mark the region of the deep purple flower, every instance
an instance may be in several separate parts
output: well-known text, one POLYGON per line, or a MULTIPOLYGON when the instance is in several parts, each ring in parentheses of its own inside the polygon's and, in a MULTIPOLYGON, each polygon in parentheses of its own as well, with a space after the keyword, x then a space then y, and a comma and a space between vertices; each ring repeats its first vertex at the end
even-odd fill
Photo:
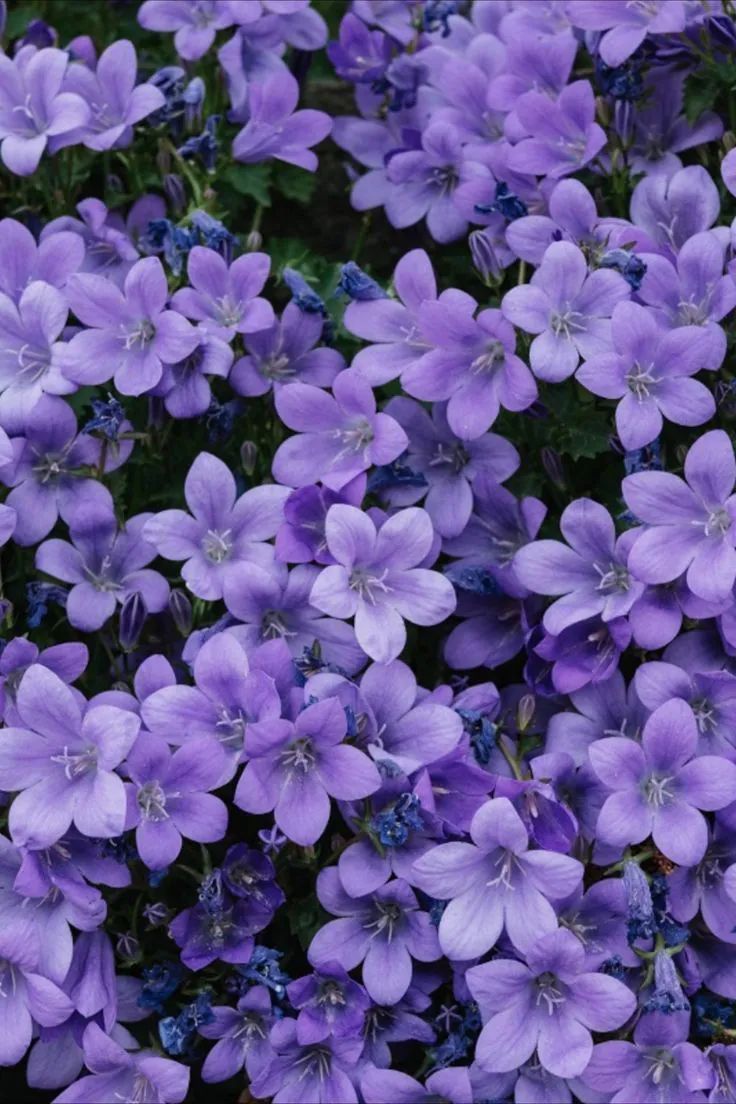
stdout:
POLYGON ((571 932, 559 928, 544 935, 526 951, 526 964, 512 959, 499 959, 471 968, 467 973, 469 987, 479 1006, 485 1024, 476 1047, 476 1060, 482 1069, 492 1072, 503 1072, 515 1069, 528 1060, 536 1049, 540 1064, 553 1075, 566 1078, 581 1076, 587 1065, 593 1050, 591 1031, 611 1031, 622 1026, 636 1009, 636 996, 620 981, 604 974, 587 972, 583 947, 571 932))
POLYGON ((494 946, 504 929, 514 945, 523 952, 540 936, 556 927, 556 915, 548 898, 559 899, 571 894, 582 878, 582 866, 577 860, 555 852, 528 850, 529 838, 522 821, 506 797, 487 801, 473 817, 470 828, 472 843, 456 842, 441 844, 428 852, 414 864, 414 876, 418 885, 435 898, 450 901, 439 922, 440 945, 447 956, 462 961, 478 957, 494 946))
POLYGON ((571 625, 597 615, 605 622, 625 616, 644 589, 643 585, 630 575, 626 563, 627 537, 616 538, 614 523, 606 509, 588 498, 574 500, 562 513, 560 527, 569 547, 558 541, 545 540, 529 543, 516 552, 512 567, 519 580, 534 593, 562 595, 544 614, 544 626, 551 634, 558 634, 571 625))
POLYGON ((333 866, 320 871, 317 880, 317 896, 326 910, 339 918, 328 922, 314 935, 309 950, 309 961, 318 968, 326 963, 335 961, 349 972, 362 963, 363 984, 374 1001, 387 1005, 394 1004, 402 998, 411 984, 413 965, 412 959, 422 962, 434 962, 441 954, 436 931, 427 912, 421 911, 414 893, 405 881, 396 878, 367 896, 354 898, 347 895, 342 887, 337 870, 333 866))
POLYGON ((328 564, 334 561, 328 550, 325 531, 326 515, 333 505, 343 503, 359 507, 364 497, 366 480, 364 476, 359 476, 337 492, 329 490, 326 486, 313 484, 298 488, 289 495, 283 506, 284 519, 276 535, 275 548, 277 560, 288 563, 309 563, 328 564))
POLYGON ((530 363, 533 371, 541 379, 551 382, 558 382, 572 375, 578 364, 580 354, 587 358, 611 351, 611 316, 616 305, 629 296, 629 285, 616 271, 600 269, 590 273, 583 253, 569 242, 554 242, 546 251, 541 264, 532 277, 530 284, 511 289, 504 297, 502 304, 503 313, 513 324, 528 332, 536 335, 530 347, 530 363))
POLYGON ((375 766, 361 751, 342 742, 346 733, 346 716, 339 702, 331 698, 309 706, 298 715, 294 723, 284 720, 249 726, 246 737, 246 749, 249 759, 237 787, 234 800, 238 806, 251 813, 264 813, 273 810, 277 825, 288 837, 303 846, 313 845, 325 830, 330 814, 330 797, 350 801, 368 796, 380 787, 381 779, 375 766))
POLYGON ((66 348, 64 370, 69 379, 81 384, 100 384, 114 377, 116 387, 122 394, 137 395, 155 386, 161 377, 163 363, 176 364, 194 351, 199 339, 196 331, 179 312, 166 309, 168 288, 164 271, 158 258, 150 257, 136 262, 126 276, 123 291, 101 276, 90 274, 76 275, 68 281, 66 292, 70 306, 81 322, 90 327, 77 334, 66 348))
MULTIPOLYGON (((650 309, 631 302, 621 302, 614 309, 611 324, 613 352, 590 356, 578 370, 576 377, 589 391, 609 399, 620 399, 616 409, 616 428, 622 444, 628 450, 638 449, 654 441, 663 429, 663 416, 677 425, 702 425, 715 414, 715 402, 711 393, 704 384, 690 378, 703 368, 713 367, 711 335, 704 327, 695 325, 684 325, 664 331, 650 309)), ((736 304, 736 287, 733 287, 733 303, 736 304)), ((668 265, 661 257, 656 259, 668 265)))
POLYGON ((299 1010, 297 1021, 297 1040, 303 1045, 318 1042, 330 1036, 341 1038, 359 1037, 366 1012, 370 1004, 370 1000, 365 990, 348 976, 345 970, 337 963, 325 963, 318 971, 291 982, 287 987, 287 995, 293 1007, 299 1010))
POLYGON ((84 713, 77 695, 48 668, 35 664, 24 675, 17 693, 17 710, 22 727, 5 729, 0 746, 0 786, 11 791, 19 791, 11 807, 9 825, 14 842, 35 847, 48 847, 61 838, 73 822, 82 834, 91 837, 110 838, 122 834, 125 818, 125 792, 122 779, 114 772, 130 749, 138 733, 141 721, 134 713, 109 705, 91 705, 84 713))
POLYGON ((55 1104, 94 1104, 102 1099, 147 1099, 166 1104, 180 1104, 187 1095, 190 1075, 188 1067, 145 1050, 130 1052, 104 1032, 96 1023, 90 1023, 83 1035, 84 1061, 91 1074, 76 1081, 55 1098, 55 1104))
POLYGON ((736 480, 736 463, 730 439, 723 430, 712 430, 700 437, 688 451, 684 466, 685 481, 667 472, 648 471, 627 476, 622 482, 622 492, 627 505, 634 515, 647 526, 634 543, 629 555, 629 568, 634 575, 645 582, 653 584, 671 582, 687 570, 687 584, 694 594, 707 601, 720 602, 729 596, 736 576, 736 497, 732 494, 736 480))
POLYGON ((353 1083, 356 1072, 356 1065, 363 1046, 361 1038, 339 1039, 330 1037, 317 1043, 303 1045, 298 1042, 296 1023, 293 1019, 285 1018, 278 1021, 271 1030, 269 1038, 276 1055, 271 1064, 250 1087, 258 1098, 269 1098, 276 1104, 287 1104, 295 1099, 313 1101, 317 1104, 357 1104, 357 1096, 353 1083))
POLYGON ((36 169, 49 139, 62 136, 86 123, 90 110, 84 99, 74 93, 61 91, 70 58, 65 51, 50 47, 38 50, 33 45, 25 45, 12 58, 4 52, 0 58, 0 155, 10 172, 29 177, 36 169))
POLYGON ((329 509, 326 524, 327 545, 336 563, 323 569, 312 589, 309 601, 330 616, 346 618, 354 616, 357 642, 372 659, 385 664, 398 657, 406 642, 404 619, 421 626, 440 623, 454 611, 456 601, 452 585, 439 573, 418 567, 430 553, 433 537, 431 521, 425 511, 415 508, 401 511, 386 520, 378 531, 369 517, 354 507, 338 504, 329 509))
POLYGON ((602 841, 617 847, 640 842, 651 834, 658 848, 678 865, 693 866, 702 860, 708 843, 707 824, 700 810, 721 810, 736 798, 736 765, 718 756, 696 756, 698 729, 692 709, 682 699, 673 699, 655 710, 644 727, 641 745, 632 739, 614 736, 597 740, 589 749, 590 762, 601 781, 612 791, 602 808, 596 832, 602 841))
POLYGON ((230 470, 220 459, 203 451, 194 461, 185 479, 184 492, 191 514, 175 509, 164 511, 149 519, 144 526, 143 537, 166 559, 187 560, 180 572, 189 589, 200 598, 211 600, 222 597, 224 583, 237 565, 252 561, 267 568, 273 558, 273 550, 264 542, 275 535, 282 516, 283 503, 288 493, 287 488, 270 485, 253 488, 237 498, 236 482, 230 470))
POLYGON ((158 572, 145 568, 155 558, 156 550, 142 535, 150 514, 140 514, 130 519, 122 529, 118 530, 117 520, 108 505, 105 509, 85 508, 82 502, 75 510, 70 525, 71 543, 56 538, 45 541, 37 550, 35 561, 39 571, 73 585, 67 597, 66 612, 71 624, 84 631, 96 631, 112 616, 118 603, 122 604, 130 594, 137 592, 142 595, 149 613, 159 612, 165 607, 169 593, 168 583, 158 572))
POLYGON ((160 737, 144 732, 139 737, 126 759, 126 773, 131 781, 126 783, 127 805, 126 829, 136 828, 136 848, 144 863, 152 870, 163 869, 175 861, 182 847, 182 836, 200 843, 216 842, 224 836, 227 824, 227 808, 220 799, 205 791, 215 788, 222 773, 223 762, 204 741, 190 740, 172 755, 166 742, 160 737))
POLYGON ((621 617, 605 622, 599 618, 591 618, 577 622, 564 629, 557 635, 546 634, 539 642, 533 643, 532 652, 551 668, 551 678, 554 689, 559 693, 569 694, 588 685, 606 681, 616 672, 621 653, 628 647, 632 636, 632 631, 626 618, 621 617))

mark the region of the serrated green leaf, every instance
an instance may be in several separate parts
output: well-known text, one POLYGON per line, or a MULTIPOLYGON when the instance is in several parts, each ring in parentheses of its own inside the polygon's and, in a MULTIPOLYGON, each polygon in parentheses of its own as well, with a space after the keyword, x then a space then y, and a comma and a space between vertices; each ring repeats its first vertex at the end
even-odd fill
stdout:
POLYGON ((272 165, 264 163, 251 165, 231 165, 222 173, 222 180, 241 195, 252 197, 261 205, 267 207, 271 205, 270 189, 272 182, 272 165))

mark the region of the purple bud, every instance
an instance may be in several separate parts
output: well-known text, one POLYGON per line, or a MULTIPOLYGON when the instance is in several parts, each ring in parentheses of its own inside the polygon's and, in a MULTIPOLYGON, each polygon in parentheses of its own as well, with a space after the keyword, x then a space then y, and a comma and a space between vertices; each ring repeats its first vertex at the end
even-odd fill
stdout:
POLYGON ((184 210, 186 206, 186 192, 182 178, 178 174, 168 173, 163 180, 163 188, 173 210, 177 214, 181 214, 184 210))
POLYGON ((151 928, 161 927, 167 925, 174 913, 162 902, 157 902, 144 906, 142 914, 151 928))
POLYGON ((469 236, 468 241, 473 265, 483 281, 488 285, 495 283, 502 274, 502 267, 499 262, 495 247, 487 231, 479 229, 473 231, 469 236))
POLYGON ((624 147, 628 147, 632 141, 635 115, 634 105, 630 101, 617 100, 615 105, 614 114, 614 121, 616 130, 624 147))
POLYGON ((188 636, 191 631, 193 618, 191 602, 185 592, 180 589, 173 589, 169 596, 168 604, 170 613, 177 629, 184 637, 188 636))
POLYGON ((15 48, 16 52, 23 46, 32 45, 39 49, 53 47, 56 43, 58 37, 57 32, 42 19, 35 19, 28 23, 23 35, 16 44, 15 48))
POLYGON ((76 37, 67 45, 66 49, 72 60, 81 62, 89 68, 93 70, 96 68, 97 58, 96 50, 92 38, 87 35, 81 35, 76 37))
POLYGON ((549 446, 546 446, 541 449, 540 455, 543 467, 547 475, 553 484, 560 490, 565 490, 567 485, 566 477, 563 464, 560 456, 558 452, 549 446))
POLYGON ((245 242, 245 250, 248 252, 256 252, 262 249, 263 241, 262 236, 258 230, 251 230, 247 236, 245 242))
POLYGON ((116 951, 120 957, 133 960, 137 958, 140 954, 140 944, 133 932, 127 932, 123 933, 119 933, 116 943, 116 951))
POLYGON ((143 596, 137 591, 129 595, 125 600, 121 609, 119 627, 119 641, 124 651, 132 651, 136 646, 148 614, 148 610, 143 596))
POLYGON ((247 440, 240 446, 240 457, 242 466, 244 471, 247 476, 252 476, 255 470, 258 454, 258 450, 254 441, 247 440))

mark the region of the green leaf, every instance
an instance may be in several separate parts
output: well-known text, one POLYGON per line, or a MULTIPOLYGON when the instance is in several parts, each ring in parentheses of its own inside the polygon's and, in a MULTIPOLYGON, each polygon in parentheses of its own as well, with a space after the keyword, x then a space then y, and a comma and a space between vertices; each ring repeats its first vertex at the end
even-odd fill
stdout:
POLYGON ((288 199, 304 204, 310 203, 316 188, 317 180, 315 175, 297 167, 282 163, 274 165, 274 183, 277 190, 288 199))
POLYGON ((251 197, 262 206, 267 207, 271 205, 270 189, 272 181, 272 165, 265 163, 250 165, 232 165, 227 168, 222 175, 222 179, 239 194, 251 197))

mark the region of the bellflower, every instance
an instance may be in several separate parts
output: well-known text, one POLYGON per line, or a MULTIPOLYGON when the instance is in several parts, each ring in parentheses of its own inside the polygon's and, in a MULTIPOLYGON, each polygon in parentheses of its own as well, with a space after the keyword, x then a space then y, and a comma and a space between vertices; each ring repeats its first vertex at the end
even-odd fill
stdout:
POLYGON ((297 1020, 297 1039, 303 1045, 318 1042, 330 1036, 338 1038, 351 1038, 359 1035, 370 1000, 363 988, 351 979, 340 965, 326 963, 320 970, 290 983, 287 987, 288 998, 294 1008, 299 1009, 297 1020))
POLYGON ((74 130, 87 122, 90 110, 85 100, 73 92, 62 91, 70 56, 65 51, 50 47, 38 50, 32 45, 24 45, 12 58, 4 53, 0 58, 0 157, 11 172, 21 176, 29 176, 36 170, 49 140, 74 130))
POLYGON ((26 226, 12 218, 0 220, 0 249, 8 260, 0 275, 0 291, 17 303, 26 287, 36 280, 62 290, 69 276, 81 267, 84 257, 84 246, 78 235, 67 232, 51 235, 38 243, 26 226))
POLYGON ((264 542, 276 534, 288 489, 271 485, 253 488, 237 498, 235 479, 227 466, 215 456, 203 451, 195 460, 185 479, 184 492, 191 514, 176 509, 164 511, 147 521, 143 529, 143 538, 168 560, 187 560, 180 572, 189 589, 200 598, 211 600, 222 597, 225 580, 239 563, 254 562, 267 567, 273 559, 272 549, 264 542))
POLYGON ((325 112, 309 109, 296 110, 299 97, 299 84, 286 69, 280 69, 251 86, 249 94, 249 120, 233 141, 233 155, 237 161, 256 163, 275 158, 312 172, 317 169, 318 159, 311 147, 325 139, 332 129, 332 120, 325 112))
POLYGON ((217 31, 232 26, 235 22, 248 23, 257 20, 261 14, 257 5, 247 5, 236 15, 231 4, 224 0, 195 0, 194 4, 185 0, 146 0, 138 11, 137 18, 142 27, 152 31, 174 32, 174 45, 179 56, 187 61, 195 61, 204 55, 214 42, 217 31))
POLYGON ((253 1089, 259 1098, 269 1098, 276 1104, 288 1104, 295 1096, 302 1095, 321 1104, 357 1104, 357 1096, 353 1083, 357 1062, 362 1050, 361 1038, 339 1039, 331 1037, 314 1044, 303 1045, 299 1043, 295 1021, 291 1019, 281 1019, 271 1029, 269 1039, 277 1055, 271 1064, 252 1085, 253 1089))
POLYGON ((191 287, 182 288, 173 295, 171 302, 172 307, 181 314, 199 323, 222 340, 231 341, 236 333, 249 334, 269 328, 274 322, 273 309, 267 301, 259 296, 268 277, 271 259, 264 253, 248 253, 235 260, 229 267, 221 255, 212 249, 196 245, 189 252, 187 263, 187 274, 191 287))
POLYGON ((155 394, 163 395, 164 407, 173 418, 191 418, 205 415, 213 401, 209 377, 227 378, 233 359, 233 352, 228 344, 199 327, 198 331, 199 343, 189 355, 175 364, 164 364, 159 383, 154 390, 155 394))
POLYGON ((164 739, 146 732, 141 735, 127 757, 126 772, 131 781, 126 783, 127 805, 126 830, 135 827, 137 850, 144 863, 153 870, 163 869, 175 861, 181 849, 183 836, 201 843, 215 842, 224 836, 227 825, 227 808, 221 800, 206 791, 215 787, 222 773, 222 760, 212 754, 212 747, 202 741, 190 740, 172 755, 164 739))
POLYGON ((579 169, 593 160, 606 144, 606 134, 595 121, 595 102, 593 88, 588 81, 576 81, 564 88, 555 104, 544 92, 530 91, 521 96, 515 106, 515 114, 524 133, 529 135, 518 142, 509 153, 508 162, 510 168, 519 173, 549 176, 559 178, 579 169))
POLYGON ((138 261, 127 273, 122 291, 101 276, 91 274, 77 275, 68 282, 66 292, 71 308, 80 320, 89 328, 75 335, 66 350, 64 369, 68 378, 83 384, 100 384, 112 378, 121 394, 137 395, 156 385, 161 377, 163 363, 175 364, 193 352, 199 341, 197 332, 180 313, 165 308, 169 292, 164 271, 158 258, 150 257, 138 261))
POLYGON ((732 494, 736 480, 736 462, 729 436, 722 430, 713 430, 702 435, 688 451, 684 467, 685 481, 667 472, 648 471, 627 476, 622 482, 622 493, 628 507, 647 526, 634 542, 629 555, 629 568, 634 575, 645 582, 654 584, 670 582, 687 571, 687 584, 694 594, 706 601, 719 602, 729 595, 736 577, 736 527, 736 499, 732 494))
POLYGON ((707 825, 701 811, 722 809, 736 798, 736 765, 718 756, 696 756, 698 733, 695 718, 689 706, 680 699, 673 699, 655 710, 644 727, 641 745, 629 738, 613 736, 598 740, 589 749, 590 762, 597 775, 611 792, 600 813, 597 828, 599 839, 616 847, 641 842, 651 834, 657 847, 669 858, 683 866, 694 866, 702 860, 708 843, 707 825))
POLYGON ((83 835, 108 839, 122 833, 125 817, 125 792, 122 780, 114 771, 130 750, 141 723, 136 714, 108 705, 91 706, 84 713, 74 692, 54 673, 41 665, 34 665, 24 674, 17 696, 17 710, 22 727, 6 729, 0 749, 0 785, 9 790, 19 792, 11 807, 9 826, 15 842, 36 847, 49 847, 68 831, 72 821, 83 835))
POLYGON ((679 0, 655 0, 646 4, 622 6, 615 2, 594 0, 577 0, 565 6, 572 25, 587 30, 604 31, 598 47, 603 61, 611 67, 619 66, 637 50, 648 34, 659 34, 678 33, 686 28, 686 5, 679 0))
POLYGON ((216 1083, 232 1078, 244 1069, 250 1081, 265 1073, 276 1055, 269 1040, 269 1031, 274 1021, 271 997, 267 987, 255 985, 239 1000, 236 1007, 216 1006, 212 1008, 213 1020, 198 1027, 199 1032, 204 1038, 217 1040, 205 1059, 202 1069, 202 1078, 205 1083, 216 1083))
POLYGON ((0 293, 0 419, 4 427, 13 432, 21 432, 24 420, 45 393, 64 396, 77 389, 64 372, 65 346, 59 339, 67 321, 68 309, 65 294, 43 281, 32 281, 22 292, 17 304, 7 295, 0 293))
POLYGON ((615 271, 602 269, 589 273, 583 252, 569 242, 554 242, 546 251, 541 264, 532 277, 530 284, 511 289, 504 297, 502 304, 503 313, 513 324, 535 336, 530 349, 530 367, 539 378, 549 382, 558 382, 574 374, 580 355, 586 358, 610 351, 611 333, 610 318, 616 305, 630 296, 627 282, 615 271))
POLYGON ((636 185, 631 197, 631 219, 666 256, 673 257, 691 237, 710 228, 717 219, 720 209, 720 199, 717 187, 707 170, 702 165, 690 165, 669 176, 647 176, 636 185))
POLYGON ((454 1104, 472 1104, 473 1094, 469 1072, 466 1068, 456 1067, 436 1071, 427 1077, 426 1087, 412 1077, 397 1070, 384 1070, 373 1067, 361 1079, 361 1091, 366 1104, 380 1104, 388 1099, 400 1101, 404 1104, 428 1104, 438 1098, 454 1104))
POLYGON ((590 499, 577 499, 562 512, 560 527, 569 547, 557 541, 535 541, 521 548, 514 555, 513 568, 519 580, 534 593, 563 594, 544 614, 544 625, 550 633, 558 634, 571 625, 599 614, 604 622, 625 616, 645 587, 629 574, 626 563, 627 537, 616 538, 613 520, 604 508, 590 499))
POLYGON ((45 541, 36 551, 36 565, 38 570, 72 585, 66 604, 67 615, 73 627, 89 632, 96 631, 112 616, 118 603, 122 604, 129 595, 137 592, 142 595, 149 613, 160 612, 168 601, 169 587, 162 575, 146 567, 156 556, 155 548, 142 535, 150 514, 141 514, 130 519, 120 531, 112 509, 80 508, 75 509, 70 526, 71 543, 56 538, 45 541))
MULTIPOLYGON (((453 193, 465 165, 461 133, 448 123, 434 122, 421 134, 421 148, 404 150, 393 153, 387 164, 386 173, 390 186, 385 202, 386 216, 393 227, 404 228, 426 218, 427 228, 434 239, 441 243, 453 242, 467 230, 467 222, 453 201, 453 193)), ((382 202, 379 192, 373 206, 382 202)))
POLYGON ((345 618, 355 616, 356 640, 372 659, 385 663, 397 658, 407 640, 404 619, 419 625, 434 625, 448 617, 455 607, 455 597, 451 584, 441 574, 416 566, 424 561, 430 552, 433 536, 431 522, 426 512, 416 508, 401 511, 391 517, 377 530, 371 519, 352 506, 336 505, 329 510, 326 522, 327 547, 337 563, 323 569, 312 588, 310 600, 317 608, 332 616, 345 618))
POLYGON ((329 921, 316 933, 309 947, 309 961, 318 968, 333 960, 349 972, 362 963, 363 983, 372 999, 381 1004, 394 1004, 402 998, 411 984, 414 958, 419 962, 434 962, 441 954, 436 930, 431 923, 428 913, 420 910, 415 894, 404 880, 395 879, 369 895, 357 898, 349 897, 343 890, 336 868, 328 867, 320 872, 317 878, 317 894, 322 906, 339 919, 329 921))
POLYGON ((329 699, 309 706, 299 714, 295 722, 279 721, 249 727, 246 738, 246 748, 249 758, 235 793, 235 804, 253 814, 273 811, 277 825, 288 837, 303 846, 313 845, 325 830, 330 813, 330 797, 350 801, 365 797, 379 789, 381 779, 376 768, 361 751, 342 742, 346 733, 346 717, 338 701, 329 699))
POLYGON ((134 1094, 166 1104, 180 1104, 186 1097, 189 1085, 189 1069, 182 1064, 160 1057, 151 1051, 141 1050, 131 1053, 103 1031, 96 1023, 89 1023, 82 1038, 85 1066, 91 1073, 76 1081, 55 1098, 56 1104, 92 1104, 102 1098, 121 1099, 135 1098, 134 1094))
POLYGON ((33 941, 23 929, 19 928, 5 928, 0 936, 0 976, 5 1024, 0 1043, 0 1067, 14 1065, 22 1060, 32 1041, 34 1022, 43 1027, 52 1027, 66 1020, 75 1011, 72 1002, 56 984, 33 970, 33 941))
POLYGON ((259 327, 259 332, 247 334, 244 338, 246 355, 237 360, 229 377, 230 386, 239 394, 250 397, 266 394, 271 388, 275 390, 294 380, 324 388, 330 387, 338 373, 346 366, 343 357, 336 349, 316 347, 322 336, 323 320, 320 314, 301 311, 294 302, 287 304, 280 320, 269 326, 259 327))
POLYGON ((414 876, 419 887, 438 899, 451 900, 439 922, 439 940, 444 953, 453 959, 466 960, 478 957, 494 946, 504 929, 514 945, 524 952, 535 939, 556 927, 555 911, 548 900, 565 897, 573 891, 582 878, 582 866, 577 860, 554 852, 528 850, 529 837, 523 823, 507 798, 496 798, 485 803, 474 816, 470 826, 471 843, 455 842, 439 844, 414 864, 414 876))
MULTIPOLYGON (((631 302, 621 302, 614 308, 611 324, 613 352, 591 357, 578 370, 576 378, 593 393, 609 399, 620 399, 616 409, 616 425, 620 441, 627 450, 637 449, 654 441, 662 431, 664 417, 679 425, 701 425, 715 414, 715 400, 704 384, 691 378, 700 369, 712 366, 712 344, 709 333, 702 326, 684 325, 668 332, 663 330, 647 308, 631 302)), ((732 300, 736 305, 736 285, 732 300)))
POLYGON ((273 474, 280 483, 302 487, 319 479, 332 490, 339 490, 373 464, 388 464, 406 449, 407 436, 395 420, 385 413, 377 413, 375 397, 369 385, 350 369, 336 376, 332 385, 333 395, 307 383, 293 382, 280 389, 275 397, 276 409, 282 421, 298 433, 279 445, 273 460, 273 474))

